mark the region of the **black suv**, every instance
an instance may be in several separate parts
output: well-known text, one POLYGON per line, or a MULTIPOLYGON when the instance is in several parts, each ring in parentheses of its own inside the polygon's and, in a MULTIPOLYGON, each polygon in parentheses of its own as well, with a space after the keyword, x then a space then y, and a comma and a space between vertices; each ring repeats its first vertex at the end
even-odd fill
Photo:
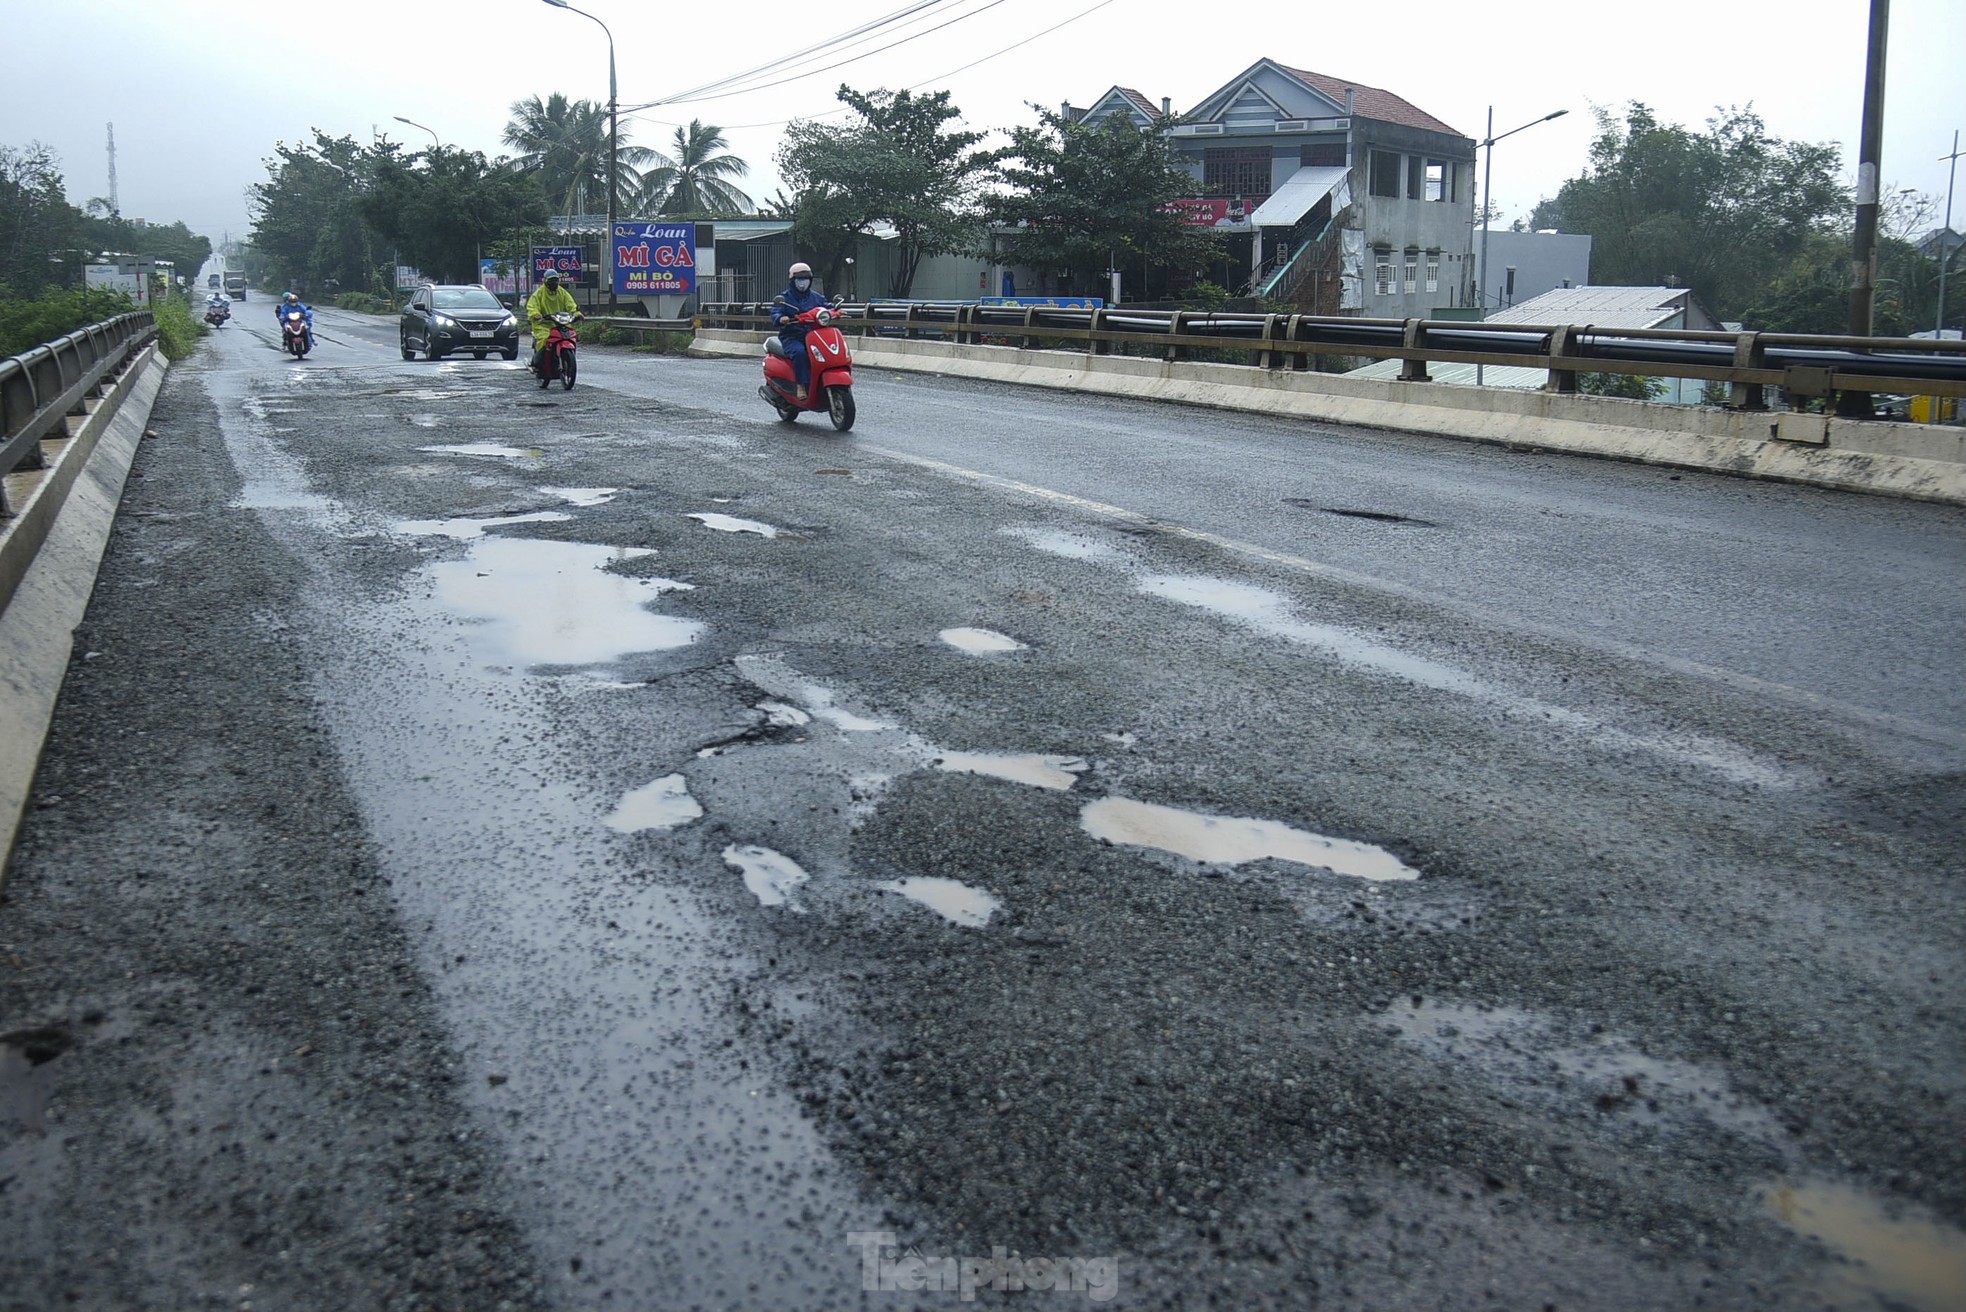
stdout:
POLYGON ((468 351, 480 361, 493 351, 501 352, 506 360, 517 359, 519 320, 482 284, 465 285, 433 285, 416 288, 404 310, 400 326, 400 345, 403 359, 413 359, 419 349, 428 360, 436 360, 453 351, 468 351))

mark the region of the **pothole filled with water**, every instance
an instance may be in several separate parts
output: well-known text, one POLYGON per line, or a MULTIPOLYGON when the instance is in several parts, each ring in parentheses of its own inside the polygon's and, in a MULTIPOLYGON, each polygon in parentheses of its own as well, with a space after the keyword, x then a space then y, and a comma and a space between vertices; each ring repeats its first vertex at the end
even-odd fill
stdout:
POLYGON ((1420 873, 1383 848, 1350 840, 1324 836, 1273 821, 1244 817, 1217 816, 1114 796, 1088 804, 1081 813, 1081 825, 1090 835, 1113 843, 1157 849, 1206 864, 1238 865, 1264 859, 1284 860, 1343 875, 1375 881, 1415 880, 1420 873))

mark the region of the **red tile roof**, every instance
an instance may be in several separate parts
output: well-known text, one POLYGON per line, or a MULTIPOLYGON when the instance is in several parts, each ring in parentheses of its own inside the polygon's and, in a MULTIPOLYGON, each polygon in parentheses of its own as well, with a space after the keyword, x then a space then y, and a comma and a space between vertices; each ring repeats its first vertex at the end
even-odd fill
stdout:
POLYGON ((1343 106, 1348 90, 1352 92, 1355 113, 1360 117, 1459 136, 1464 134, 1419 109, 1404 99, 1385 90, 1325 75, 1278 65, 1286 71, 1343 106))
POLYGON ((1151 119, 1158 117, 1161 111, 1140 92, 1128 87, 1115 87, 1121 94, 1126 97, 1145 114, 1151 119))

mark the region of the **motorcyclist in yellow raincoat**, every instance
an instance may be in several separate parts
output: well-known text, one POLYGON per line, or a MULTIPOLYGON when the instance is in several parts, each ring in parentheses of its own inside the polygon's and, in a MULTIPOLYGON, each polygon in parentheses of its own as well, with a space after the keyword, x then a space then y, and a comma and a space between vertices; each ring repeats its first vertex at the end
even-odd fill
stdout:
POLYGON ((542 284, 531 294, 526 304, 527 316, 531 326, 535 344, 532 368, 536 372, 541 368, 543 349, 551 329, 551 315, 562 312, 578 314, 580 309, 573 295, 561 286, 559 270, 550 269, 544 270, 542 284))

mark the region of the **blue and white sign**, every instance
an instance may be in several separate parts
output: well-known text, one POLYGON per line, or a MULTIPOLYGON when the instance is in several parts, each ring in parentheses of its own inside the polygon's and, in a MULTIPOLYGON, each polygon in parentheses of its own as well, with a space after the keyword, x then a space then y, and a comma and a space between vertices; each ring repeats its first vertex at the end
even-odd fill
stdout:
POLYGON ((695 294, 696 250, 696 225, 688 222, 618 221, 613 227, 614 277, 616 294, 636 296, 671 295, 691 295, 695 294))

